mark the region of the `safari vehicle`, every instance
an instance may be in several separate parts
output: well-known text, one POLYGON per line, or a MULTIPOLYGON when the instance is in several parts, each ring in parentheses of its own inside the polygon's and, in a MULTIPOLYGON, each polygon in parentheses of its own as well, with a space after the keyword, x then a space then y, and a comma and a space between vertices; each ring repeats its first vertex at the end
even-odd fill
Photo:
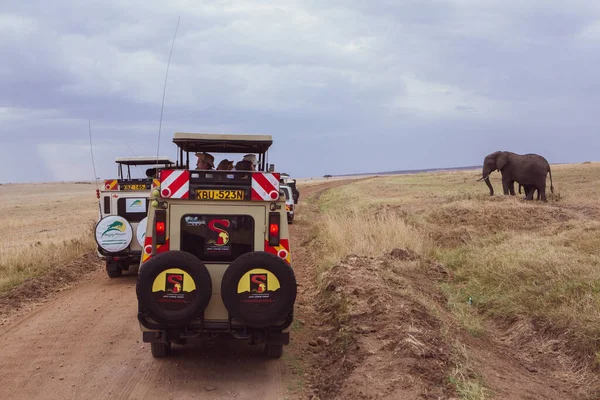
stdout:
POLYGON ((298 204, 300 194, 297 188, 296 181, 297 180, 288 176, 290 175, 285 174, 281 174, 280 179, 280 183, 288 186, 292 189, 293 204, 298 204))
POLYGON ((280 185, 280 189, 284 191, 286 199, 286 208, 288 224, 292 224, 294 218, 295 204, 293 196, 292 188, 290 186, 286 185, 280 185))
POLYGON ((118 178, 104 180, 103 189, 97 192, 97 196, 100 200, 99 216, 95 231, 95 237, 97 245, 97 253, 106 263, 106 270, 109 277, 114 278, 122 275, 122 271, 128 270, 130 265, 136 265, 140 263, 143 239, 146 229, 146 218, 150 193, 153 185, 159 183, 153 179, 158 167, 166 167, 176 164, 172 160, 162 157, 140 156, 142 157, 119 157, 114 160, 118 166, 118 178), (146 178, 131 178, 131 166, 151 166, 155 168, 146 169, 146 178))
POLYGON ((177 166, 159 170, 159 187, 152 190, 145 240, 137 280, 138 318, 144 342, 150 343, 153 357, 167 356, 173 343, 185 345, 189 339, 220 336, 246 340, 251 344, 264 344, 267 356, 277 358, 282 355, 284 345, 289 344, 289 333, 297 291, 295 275, 292 266, 284 196, 279 187, 279 175, 271 163, 267 170, 266 157, 273 138, 268 135, 240 135, 175 133, 173 141, 179 149, 177 166), (257 171, 225 170, 189 170, 189 155, 203 152, 210 153, 258 153, 257 171))

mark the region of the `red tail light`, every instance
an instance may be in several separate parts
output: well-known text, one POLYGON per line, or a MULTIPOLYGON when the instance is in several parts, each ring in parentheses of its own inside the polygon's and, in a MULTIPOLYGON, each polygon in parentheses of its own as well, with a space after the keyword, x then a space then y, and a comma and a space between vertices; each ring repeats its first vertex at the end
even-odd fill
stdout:
POLYGON ((156 237, 155 244, 166 244, 166 210, 156 210, 155 217, 155 239, 156 237))
POLYGON ((277 212, 270 212, 269 215, 269 231, 268 242, 269 246, 278 246, 280 243, 280 214, 277 212))
POLYGON ((276 224, 271 224, 269 230, 271 235, 275 235, 278 234, 279 230, 279 226, 276 224))

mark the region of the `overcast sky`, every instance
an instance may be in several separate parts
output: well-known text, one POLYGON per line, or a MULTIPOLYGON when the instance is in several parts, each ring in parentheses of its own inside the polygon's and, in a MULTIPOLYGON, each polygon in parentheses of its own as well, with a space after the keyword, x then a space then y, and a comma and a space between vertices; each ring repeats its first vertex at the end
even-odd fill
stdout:
POLYGON ((176 151, 171 141, 174 132, 252 133, 271 134, 275 140, 269 156, 279 169, 298 177, 394 170, 481 165, 485 154, 502 149, 522 153, 541 153, 552 163, 598 161, 600 145, 600 2, 547 0, 347 1, 183 1, 132 0, 120 3, 103 1, 3 1, 0 10, 0 155, 3 160, 0 182, 17 182, 94 179, 87 123, 91 117, 93 148, 97 173, 102 178, 115 177, 115 156, 156 155, 161 105, 166 68, 177 21, 181 17, 169 70, 159 154, 176 158, 176 151))

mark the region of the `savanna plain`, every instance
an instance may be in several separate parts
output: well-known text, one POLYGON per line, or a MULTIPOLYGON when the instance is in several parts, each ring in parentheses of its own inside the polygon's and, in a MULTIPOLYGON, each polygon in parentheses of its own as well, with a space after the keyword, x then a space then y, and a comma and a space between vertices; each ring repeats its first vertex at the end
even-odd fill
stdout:
POLYGON ((552 165, 554 193, 548 193, 548 202, 522 200, 523 195, 503 196, 499 172, 489 177, 496 193, 491 197, 477 170, 298 181, 300 201, 294 223, 290 226, 293 263, 299 285, 290 345, 286 346, 281 360, 268 360, 241 344, 206 345, 178 351, 171 359, 153 359, 148 347, 144 348, 135 316, 135 274, 108 280, 96 255, 92 231, 98 210, 94 183, 0 185, 0 342, 5 350, 0 357, 0 397, 45 398, 54 394, 69 398, 142 398, 160 395, 169 398, 246 398, 474 399, 595 399, 600 397, 600 163, 552 165), (92 340, 68 352, 83 330, 92 340), (49 344, 48 331, 57 332, 49 344))

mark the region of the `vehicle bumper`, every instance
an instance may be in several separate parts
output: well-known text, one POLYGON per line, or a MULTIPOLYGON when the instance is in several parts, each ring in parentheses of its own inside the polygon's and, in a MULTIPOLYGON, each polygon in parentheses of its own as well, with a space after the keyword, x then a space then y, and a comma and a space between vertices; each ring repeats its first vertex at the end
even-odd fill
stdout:
POLYGON ((285 321, 281 321, 280 325, 261 328, 257 328, 247 327, 238 323, 232 323, 232 321, 203 321, 199 320, 182 327, 173 327, 161 326, 149 320, 140 313, 138 313, 138 320, 142 333, 142 341, 148 343, 156 342, 161 343, 206 337, 223 337, 248 340, 252 343, 280 344, 285 345, 289 344, 289 334, 291 330, 291 324, 293 320, 293 313, 291 313, 285 321))

